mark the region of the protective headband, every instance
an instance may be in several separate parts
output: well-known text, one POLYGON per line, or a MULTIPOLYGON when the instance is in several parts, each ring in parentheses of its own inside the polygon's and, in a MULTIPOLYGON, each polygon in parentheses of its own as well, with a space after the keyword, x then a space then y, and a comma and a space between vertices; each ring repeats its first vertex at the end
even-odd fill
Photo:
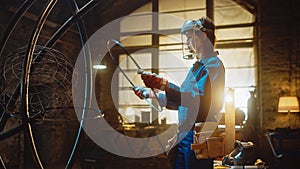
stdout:
POLYGON ((204 32, 212 32, 212 30, 204 27, 202 23, 203 23, 204 19, 205 18, 200 18, 202 19, 194 20, 186 20, 182 26, 181 31, 182 35, 183 34, 187 31, 192 30, 198 31, 200 30, 204 32))

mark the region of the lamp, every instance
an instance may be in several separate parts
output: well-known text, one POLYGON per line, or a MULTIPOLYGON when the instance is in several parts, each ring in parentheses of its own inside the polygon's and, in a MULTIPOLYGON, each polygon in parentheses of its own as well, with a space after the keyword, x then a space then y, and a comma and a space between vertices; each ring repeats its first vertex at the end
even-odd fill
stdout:
POLYGON ((295 96, 283 96, 285 97, 280 97, 279 99, 278 108, 278 112, 283 113, 288 113, 288 118, 289 124, 288 122, 288 127, 290 127, 290 113, 293 112, 299 112, 299 107, 298 98, 295 96))
POLYGON ((93 65, 94 70, 95 69, 99 69, 97 70, 102 69, 106 69, 107 67, 107 66, 103 64, 99 64, 97 65, 93 65))

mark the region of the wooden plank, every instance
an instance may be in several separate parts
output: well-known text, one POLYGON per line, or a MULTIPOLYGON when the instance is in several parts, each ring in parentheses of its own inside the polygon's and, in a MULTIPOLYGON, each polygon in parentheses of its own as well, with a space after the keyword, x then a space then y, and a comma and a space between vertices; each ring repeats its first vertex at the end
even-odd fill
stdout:
POLYGON ((230 87, 226 93, 225 104, 225 142, 225 154, 229 154, 234 149, 235 137, 235 116, 234 97, 234 90, 231 88, 230 87))

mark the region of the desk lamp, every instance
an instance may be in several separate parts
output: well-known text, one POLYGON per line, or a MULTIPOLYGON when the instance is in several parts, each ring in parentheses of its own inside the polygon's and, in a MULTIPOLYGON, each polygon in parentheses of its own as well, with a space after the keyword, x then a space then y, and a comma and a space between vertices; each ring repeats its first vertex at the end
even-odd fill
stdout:
POLYGON ((283 96, 285 97, 280 97, 279 99, 278 108, 278 112, 281 113, 288 113, 288 128, 290 128, 290 113, 293 112, 299 112, 299 107, 298 98, 295 96, 283 96))

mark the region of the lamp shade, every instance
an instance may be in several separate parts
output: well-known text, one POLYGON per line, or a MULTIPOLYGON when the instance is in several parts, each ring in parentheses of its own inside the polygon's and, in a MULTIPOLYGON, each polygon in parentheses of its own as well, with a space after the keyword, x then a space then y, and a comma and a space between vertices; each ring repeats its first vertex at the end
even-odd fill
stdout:
POLYGON ((93 65, 93 68, 96 69, 100 70, 101 69, 106 69, 107 67, 108 66, 101 64, 97 64, 99 65, 93 65))
POLYGON ((291 112, 299 112, 299 107, 298 98, 295 96, 283 96, 285 97, 280 97, 279 99, 278 108, 278 112, 286 113, 291 112))

